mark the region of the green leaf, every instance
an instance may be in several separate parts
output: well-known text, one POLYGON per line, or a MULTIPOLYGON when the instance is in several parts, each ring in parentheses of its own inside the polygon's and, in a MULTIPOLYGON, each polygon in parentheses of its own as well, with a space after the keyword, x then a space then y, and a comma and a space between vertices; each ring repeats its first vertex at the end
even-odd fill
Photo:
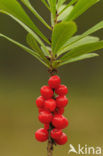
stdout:
POLYGON ((53 61, 52 65, 55 70, 59 65, 61 62, 61 60, 57 60, 53 61))
MULTIPOLYGON (((73 6, 71 6, 67 8, 66 7, 65 11, 62 12, 57 18, 58 21, 65 20, 66 18, 71 12, 73 10, 73 6)), ((64 8, 66 6, 64 5, 61 7, 64 8)), ((61 8, 60 7, 60 9, 61 9, 61 8)))
POLYGON ((56 1, 58 0, 49 0, 50 9, 53 16, 53 19, 55 19, 56 15, 56 1))
POLYGON ((56 24, 53 30, 52 37, 52 49, 54 56, 57 52, 58 54, 58 51, 68 40, 72 35, 76 32, 77 28, 75 23, 71 21, 72 22, 62 22, 58 24, 56 24))
POLYGON ((71 40, 67 43, 69 44, 67 45, 64 47, 63 47, 59 50, 59 54, 62 54, 71 49, 69 48, 78 41, 87 36, 103 28, 103 21, 102 21, 100 22, 85 32, 81 35, 80 35, 75 38, 69 39, 71 40))
POLYGON ((68 8, 74 4, 77 0, 72 0, 66 5, 65 6, 59 13, 60 16, 67 8, 68 8))
POLYGON ((100 55, 96 54, 97 53, 91 53, 89 54, 84 54, 77 57, 71 58, 69 60, 62 62, 59 66, 65 65, 66 64, 75 62, 87 59, 92 58, 100 55))
POLYGON ((15 17, 15 19, 19 19, 17 20, 23 23, 27 26, 33 30, 44 40, 48 43, 49 43, 48 39, 46 38, 36 26, 25 12, 19 3, 15 0, 0 0, 0 12, 5 13, 8 15, 12 16, 10 17, 15 17))
POLYGON ((103 48, 103 41, 98 41, 98 42, 86 44, 87 45, 78 46, 80 47, 75 48, 62 56, 61 59, 63 61, 68 61, 69 59, 77 57, 84 54, 93 52, 94 51, 99 50, 103 48))
POLYGON ((22 22, 7 12, 3 11, 0 11, 1 12, 8 15, 16 21, 28 32, 33 35, 33 36, 36 40, 36 42, 37 40, 39 44, 44 47, 45 51, 47 51, 48 53, 48 51, 46 47, 39 37, 28 27, 22 22))
POLYGON ((72 42, 72 41, 76 41, 72 46, 71 44, 71 49, 75 48, 75 47, 89 43, 93 43, 94 42, 99 41, 99 37, 93 36, 87 36, 77 41, 76 40, 81 36, 79 35, 75 36, 74 36, 66 42, 65 46, 72 42))
MULTIPOLYGON (((77 39, 80 37, 79 35, 77 36, 72 37, 71 39, 66 42, 66 44, 64 45, 64 48, 65 46, 68 46, 67 51, 71 50, 72 49, 85 44, 84 45, 90 43, 96 42, 99 41, 99 38, 98 37, 94 37, 94 36, 87 36, 77 41, 77 39), (70 45, 71 42, 74 42, 73 44, 70 45), (76 42, 75 42, 76 41, 76 42), (69 46, 68 45, 69 45, 69 46)), ((59 56, 64 53, 64 51, 60 51, 60 52, 58 52, 58 56, 59 56)))
POLYGON ((103 29, 103 21, 100 22, 96 24, 96 25, 89 29, 84 33, 80 36, 83 37, 91 34, 101 29, 103 29))
POLYGON ((50 0, 47 0, 47 1, 50 6, 50 0))
POLYGON ((22 44, 21 44, 18 42, 2 34, 0 34, 0 37, 2 37, 13 43, 26 51, 30 54, 36 57, 40 56, 38 55, 40 54, 38 54, 32 50, 22 44))
POLYGON ((62 4, 58 10, 58 15, 59 17, 59 13, 66 7, 66 4, 63 4, 63 6, 62 4))
POLYGON ((75 6, 74 7, 74 8, 66 19, 66 21, 74 20, 82 14, 89 8, 99 1, 100 0, 79 0, 75 6))
MULTIPOLYGON (((48 63, 48 62, 42 50, 41 50, 33 36, 31 34, 27 34, 26 40, 28 44, 35 52, 39 53, 39 54, 42 58, 44 61, 48 63)), ((46 53, 46 51, 44 52, 46 53)), ((46 56, 47 56, 48 55, 46 55, 46 56)))
POLYGON ((51 30, 51 28, 45 21, 38 13, 33 7, 29 1, 30 0, 21 0, 27 7, 40 21, 49 29, 51 30))
POLYGON ((41 52, 41 50, 35 39, 32 35, 28 33, 26 37, 26 40, 28 44, 32 49, 38 53, 39 52, 41 52))
POLYGON ((46 1, 45 0, 41 0, 41 1, 48 9, 49 11, 50 9, 46 1))
MULTIPOLYGON (((51 57, 50 54, 51 53, 47 53, 44 48, 44 47, 41 46, 41 50, 42 50, 45 56, 51 57)), ((51 48, 49 47, 45 47, 49 50, 47 51, 51 51, 51 48)))
POLYGON ((55 21, 56 17, 55 19, 56 15, 56 1, 58 0, 47 0, 48 3, 50 7, 51 17, 51 26, 53 27, 55 25, 55 21))
POLYGON ((57 5, 57 11, 59 9, 66 0, 58 0, 57 5))
POLYGON ((49 67, 49 65, 43 61, 40 57, 40 55, 35 52, 22 44, 21 44, 18 42, 2 34, 0 34, 0 37, 2 37, 6 39, 14 44, 18 46, 24 50, 28 53, 35 57, 37 59, 46 66, 49 67))

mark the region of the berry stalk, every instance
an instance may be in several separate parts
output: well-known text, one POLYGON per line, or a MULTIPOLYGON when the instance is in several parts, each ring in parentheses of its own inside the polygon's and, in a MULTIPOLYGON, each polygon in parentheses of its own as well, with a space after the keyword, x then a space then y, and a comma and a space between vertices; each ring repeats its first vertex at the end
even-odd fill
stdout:
MULTIPOLYGON (((49 126, 49 134, 48 138, 47 151, 47 156, 52 156, 53 154, 53 149, 54 147, 53 146, 55 143, 52 138, 51 136, 51 132, 53 128, 53 125, 51 123, 49 126)), ((53 74, 53 72, 51 72, 51 77, 53 74)), ((56 107, 56 101, 55 103, 55 109, 56 107)), ((55 99, 55 96, 52 98, 55 99)), ((53 92, 54 92, 54 91, 53 90, 53 92)))
POLYGON ((53 152, 53 141, 51 137, 51 133, 52 127, 50 124, 49 134, 48 139, 47 152, 48 156, 52 156, 53 152))

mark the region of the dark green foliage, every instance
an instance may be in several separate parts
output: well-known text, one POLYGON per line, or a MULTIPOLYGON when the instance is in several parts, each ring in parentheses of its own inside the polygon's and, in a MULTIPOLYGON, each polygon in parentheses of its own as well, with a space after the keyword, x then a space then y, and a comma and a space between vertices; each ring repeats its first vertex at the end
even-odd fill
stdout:
POLYGON ((26 40, 29 47, 25 46, 14 40, 0 33, 0 37, 3 37, 8 40, 17 45, 32 55, 36 58, 46 66, 51 69, 57 68, 65 64, 97 56, 99 55, 95 53, 90 53, 103 48, 103 41, 99 41, 99 37, 90 36, 90 35, 99 30, 103 28, 103 21, 100 22, 82 34, 77 36, 72 36, 76 33, 77 29, 76 23, 73 21, 86 11, 88 9, 100 0, 71 0, 67 5, 66 0, 41 0, 41 1, 47 8, 50 12, 51 16, 51 26, 42 18, 31 4, 29 0, 21 0, 21 1, 36 17, 42 23, 51 31, 51 43, 46 37, 33 22, 22 7, 17 0, 0 0, 0 12, 5 14, 11 17, 12 18, 24 28, 27 32, 26 40))

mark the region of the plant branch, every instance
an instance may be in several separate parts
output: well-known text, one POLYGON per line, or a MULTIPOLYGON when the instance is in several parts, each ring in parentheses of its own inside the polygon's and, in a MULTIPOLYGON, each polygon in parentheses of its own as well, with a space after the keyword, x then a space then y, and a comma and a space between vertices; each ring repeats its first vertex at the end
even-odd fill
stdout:
POLYGON ((53 143, 54 145, 53 140, 51 137, 50 133, 52 129, 52 125, 50 125, 49 134, 48 142, 47 151, 48 152, 47 156, 52 156, 53 154, 53 143))
MULTIPOLYGON (((47 148, 47 156, 52 156, 53 154, 53 146, 55 143, 55 142, 51 137, 51 130, 54 128, 52 124, 50 124, 49 131, 48 143, 47 148)), ((53 67, 53 63, 56 59, 55 56, 54 56, 52 51, 48 51, 50 52, 50 57, 51 55, 50 60, 50 64, 51 68, 47 71, 50 73, 50 76, 55 75, 53 74, 57 73, 57 69, 54 69, 53 67)), ((57 19, 58 15, 56 12, 56 16, 54 20, 55 21, 52 21, 52 19, 53 20, 51 15, 51 19, 52 22, 51 23, 53 22, 54 23, 54 27, 53 25, 54 28, 55 24, 57 24, 57 19)), ((54 98, 55 98, 55 97, 54 96, 54 98)))

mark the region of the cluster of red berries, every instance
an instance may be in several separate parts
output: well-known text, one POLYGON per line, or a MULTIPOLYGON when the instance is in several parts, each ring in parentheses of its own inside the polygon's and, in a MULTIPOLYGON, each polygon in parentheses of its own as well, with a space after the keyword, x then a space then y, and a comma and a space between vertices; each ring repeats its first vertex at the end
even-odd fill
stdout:
POLYGON ((61 85, 61 80, 59 76, 55 75, 53 76, 51 76, 48 81, 48 86, 42 86, 40 92, 41 92, 41 96, 37 98, 36 103, 37 106, 39 110, 39 114, 38 119, 39 117, 40 122, 44 124, 44 128, 42 128, 36 131, 35 136, 35 137, 38 141, 43 142, 47 140, 50 132, 51 137, 56 144, 62 145, 66 143, 67 141, 67 135, 61 131, 68 126, 68 120, 63 115, 64 111, 64 107, 68 104, 68 100, 66 96, 66 95, 68 92, 68 90, 66 86, 65 85, 61 85), (58 96, 55 95, 57 94, 58 96))

